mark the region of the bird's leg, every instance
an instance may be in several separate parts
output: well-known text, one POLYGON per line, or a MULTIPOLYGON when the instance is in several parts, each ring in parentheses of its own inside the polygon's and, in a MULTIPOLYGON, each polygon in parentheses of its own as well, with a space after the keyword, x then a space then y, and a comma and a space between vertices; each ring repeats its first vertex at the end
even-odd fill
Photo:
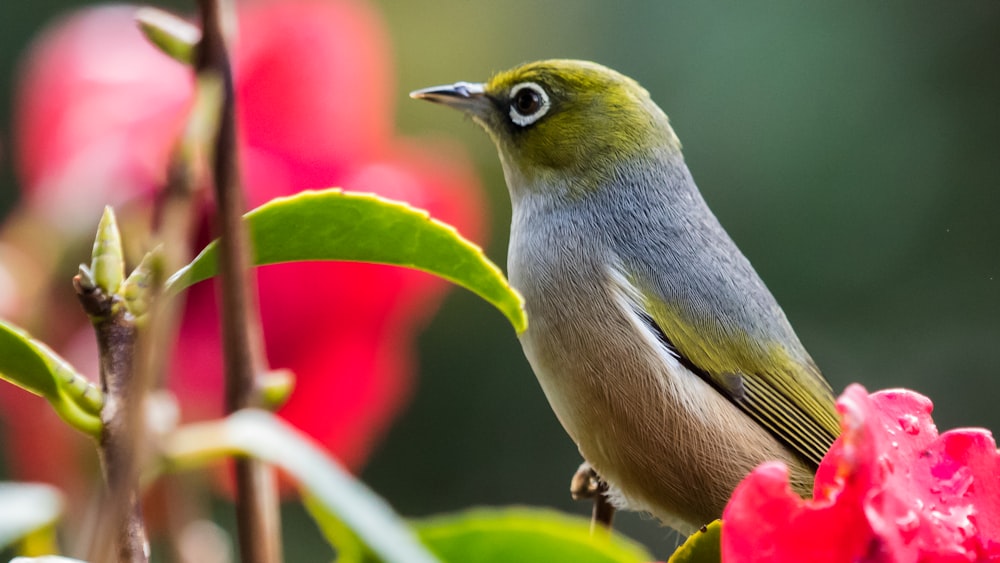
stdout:
POLYGON ((608 485, 596 472, 590 464, 585 461, 580 466, 571 479, 570 492, 573 500, 593 499, 593 506, 591 526, 592 534, 599 526, 607 530, 611 530, 615 509, 607 497, 608 485))

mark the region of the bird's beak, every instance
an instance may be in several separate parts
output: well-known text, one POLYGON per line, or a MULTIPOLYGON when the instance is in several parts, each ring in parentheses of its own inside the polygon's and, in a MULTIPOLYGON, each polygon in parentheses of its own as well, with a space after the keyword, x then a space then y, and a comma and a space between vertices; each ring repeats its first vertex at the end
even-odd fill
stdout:
POLYGON ((454 84, 438 86, 416 90, 409 94, 411 98, 425 100, 438 103, 478 116, 484 116, 491 107, 491 102, 485 94, 485 85, 481 83, 458 82, 454 84))

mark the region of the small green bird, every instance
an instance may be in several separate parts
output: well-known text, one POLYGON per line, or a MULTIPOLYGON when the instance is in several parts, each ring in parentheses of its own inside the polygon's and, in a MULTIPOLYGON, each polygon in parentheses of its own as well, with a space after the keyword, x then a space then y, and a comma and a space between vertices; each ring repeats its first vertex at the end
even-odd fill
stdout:
POLYGON ((768 289, 704 202, 684 161, 680 143, 664 113, 637 82, 606 67, 586 61, 548 60, 519 66, 482 83, 459 83, 415 91, 410 96, 460 109, 487 130, 499 150, 513 210, 508 265, 510 281, 524 295, 530 327, 520 336, 523 349, 558 419, 586 459, 609 486, 610 496, 617 507, 649 512, 685 534, 720 516, 734 487, 760 462, 777 459, 789 465, 793 487, 802 495, 811 492, 814 470, 839 432, 833 394, 768 289))

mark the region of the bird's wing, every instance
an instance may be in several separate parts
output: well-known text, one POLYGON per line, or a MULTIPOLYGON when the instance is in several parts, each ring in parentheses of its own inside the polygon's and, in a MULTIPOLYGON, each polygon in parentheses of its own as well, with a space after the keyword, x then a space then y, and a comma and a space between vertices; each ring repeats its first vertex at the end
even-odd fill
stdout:
POLYGON ((637 280, 634 286, 641 294, 640 316, 682 365, 709 383, 804 459, 817 467, 840 431, 832 390, 792 333, 790 339, 749 334, 732 320, 698 312, 699 308, 694 303, 671 303, 649 285, 637 280))

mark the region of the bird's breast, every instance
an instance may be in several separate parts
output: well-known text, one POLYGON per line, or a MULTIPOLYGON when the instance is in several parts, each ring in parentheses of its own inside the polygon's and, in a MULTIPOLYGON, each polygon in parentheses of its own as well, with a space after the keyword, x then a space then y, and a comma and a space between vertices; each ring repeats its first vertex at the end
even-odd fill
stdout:
MULTIPOLYGON (((756 464, 768 459, 781 459, 793 465, 798 463, 772 436, 696 375, 685 369, 644 324, 631 304, 626 280, 615 274, 616 253, 602 242, 608 239, 558 214, 521 214, 515 209, 508 263, 510 282, 524 295, 529 327, 521 336, 522 347, 553 410, 586 459, 619 491, 626 504, 637 510, 648 510, 675 527, 697 526, 719 516, 732 489, 756 464)), ((808 475, 806 468, 794 466, 792 471, 808 475)))
POLYGON ((607 267, 615 259, 611 250, 601 245, 602 237, 554 213, 544 217, 518 218, 515 212, 508 265, 511 282, 524 296, 530 327, 520 336, 523 349, 555 413, 566 430, 587 455, 618 455, 612 451, 629 437, 650 431, 660 432, 669 421, 665 411, 664 388, 668 375, 656 353, 636 332, 636 326, 617 293, 607 267))

